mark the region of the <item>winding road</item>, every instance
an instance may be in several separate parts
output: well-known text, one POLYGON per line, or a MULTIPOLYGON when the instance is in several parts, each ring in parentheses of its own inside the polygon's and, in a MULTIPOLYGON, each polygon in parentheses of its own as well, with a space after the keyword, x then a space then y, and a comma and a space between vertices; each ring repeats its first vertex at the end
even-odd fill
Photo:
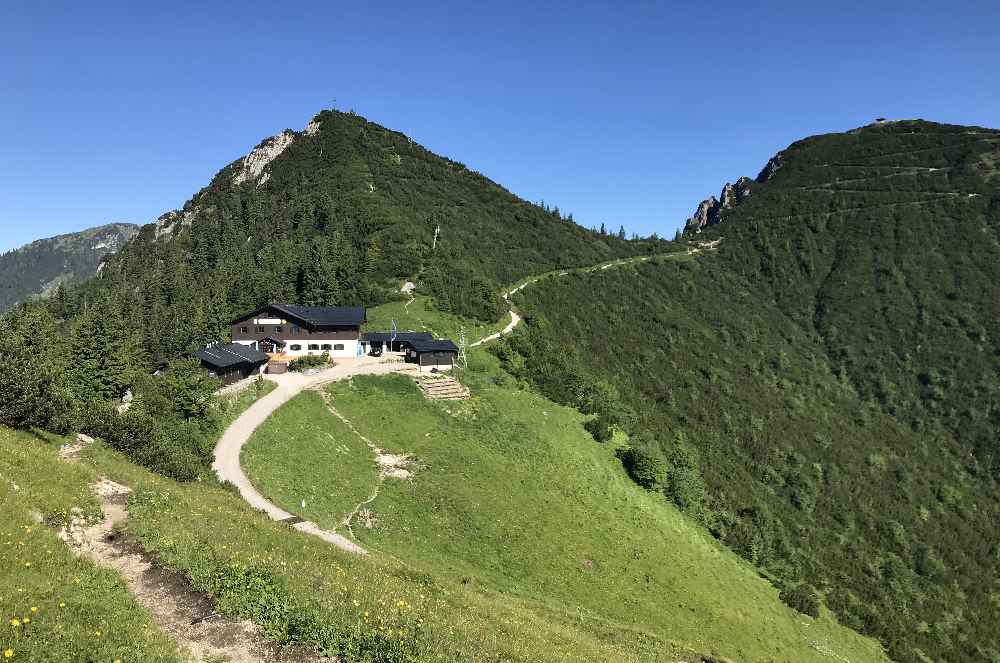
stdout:
POLYGON ((350 539, 336 532, 323 529, 313 522, 304 520, 285 511, 258 492, 243 471, 240 462, 241 450, 256 429, 279 407, 306 389, 314 389, 324 384, 358 375, 370 375, 412 371, 411 365, 398 362, 388 362, 378 358, 364 357, 359 359, 341 359, 336 366, 309 375, 293 372, 277 375, 270 375, 266 378, 277 384, 277 388, 257 401, 241 414, 226 430, 215 447, 213 468, 220 480, 233 484, 247 503, 265 513, 275 521, 287 522, 295 529, 318 537, 346 551, 359 554, 366 554, 366 550, 350 539))
MULTIPOLYGON (((291 372, 278 375, 268 375, 267 379, 277 384, 277 388, 251 405, 226 430, 215 447, 213 469, 220 480, 233 484, 247 503, 276 521, 285 522, 297 530, 317 537, 345 551, 357 554, 367 554, 366 550, 355 542, 341 534, 320 528, 316 523, 304 520, 284 510, 257 491, 243 471, 240 462, 241 451, 256 429, 278 408, 306 389, 314 389, 324 384, 360 375, 371 375, 415 371, 411 364, 388 361, 384 358, 363 357, 337 360, 337 365, 310 375, 291 372)), ((654 256, 640 256, 632 258, 621 259, 588 267, 560 270, 527 279, 503 295, 505 300, 529 285, 547 277, 559 277, 574 273, 594 272, 644 262, 654 256)), ((509 313, 511 320, 502 330, 472 343, 470 347, 481 346, 513 331, 523 320, 511 306, 509 313)), ((717 248, 718 240, 688 250, 687 255, 717 248)), ((686 255, 681 252, 669 256, 686 255)))

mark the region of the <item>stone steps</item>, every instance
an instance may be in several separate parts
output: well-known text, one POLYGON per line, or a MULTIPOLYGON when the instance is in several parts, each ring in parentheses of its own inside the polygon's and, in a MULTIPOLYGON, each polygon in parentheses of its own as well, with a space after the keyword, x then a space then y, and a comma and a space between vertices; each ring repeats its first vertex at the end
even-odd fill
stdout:
POLYGON ((468 398, 470 395, 469 389, 451 377, 431 377, 421 376, 416 378, 417 383, 426 398, 432 400, 462 400, 468 398))

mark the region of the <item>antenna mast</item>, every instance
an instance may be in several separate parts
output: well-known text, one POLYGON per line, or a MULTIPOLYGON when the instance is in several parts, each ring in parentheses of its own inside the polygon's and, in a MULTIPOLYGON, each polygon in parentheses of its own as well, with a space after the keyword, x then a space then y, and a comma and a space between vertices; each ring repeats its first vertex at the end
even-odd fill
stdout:
POLYGON ((464 325, 459 330, 459 358, 462 362, 464 368, 467 368, 467 356, 466 351, 467 343, 464 325))

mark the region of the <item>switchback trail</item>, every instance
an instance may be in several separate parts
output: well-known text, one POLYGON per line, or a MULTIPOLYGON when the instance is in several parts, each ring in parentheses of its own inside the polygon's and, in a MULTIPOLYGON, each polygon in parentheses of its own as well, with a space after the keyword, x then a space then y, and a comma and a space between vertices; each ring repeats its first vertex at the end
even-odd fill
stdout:
MULTIPOLYGON (((715 250, 722 239, 709 242, 702 242, 684 252, 664 253, 646 256, 638 256, 610 261, 587 267, 571 268, 556 270, 540 275, 527 278, 503 294, 503 299, 509 303, 510 297, 530 285, 549 277, 560 277, 572 274, 590 273, 637 264, 656 258, 671 258, 695 254, 705 250, 715 250)), ((522 322, 522 318, 511 306, 508 312, 511 320, 504 328, 499 331, 484 337, 470 344, 469 347, 476 347, 498 339, 502 336, 510 333, 522 322)))
MULTIPOLYGON (((367 554, 366 550, 354 541, 337 532, 322 529, 315 523, 301 519, 276 505, 256 490, 242 469, 240 462, 241 450, 256 429, 279 407, 306 389, 315 389, 327 383, 360 375, 382 374, 417 370, 411 364, 392 362, 370 357, 339 360, 337 365, 310 376, 299 373, 287 373, 267 377, 277 384, 277 388, 250 406, 225 431, 214 449, 213 468, 220 480, 233 484, 246 502, 275 520, 287 523, 296 530, 315 536, 343 550, 357 554, 367 554)), ((716 249, 721 239, 710 242, 703 242, 683 252, 624 258, 587 267, 557 270, 524 280, 503 294, 505 300, 529 285, 549 276, 559 277, 574 273, 590 273, 637 264, 656 258, 673 258, 716 249)), ((480 346, 514 330, 523 320, 512 307, 509 311, 511 321, 501 330, 472 343, 470 347, 480 346)), ((404 465, 384 467, 393 457, 385 456, 386 462, 379 461, 383 472, 380 479, 402 470, 404 465)), ((343 524, 350 530, 351 520, 366 505, 362 502, 343 524)), ((405 463, 405 456, 400 462, 405 463)))

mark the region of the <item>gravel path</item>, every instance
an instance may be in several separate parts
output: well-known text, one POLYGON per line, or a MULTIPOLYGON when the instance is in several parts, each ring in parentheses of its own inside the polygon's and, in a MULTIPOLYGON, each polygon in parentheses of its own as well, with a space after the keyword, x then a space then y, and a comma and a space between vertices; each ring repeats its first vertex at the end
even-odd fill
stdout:
POLYGON ((253 507, 264 512, 275 521, 289 521, 292 527, 302 532, 314 535, 346 551, 358 554, 367 554, 365 550, 355 542, 336 532, 325 530, 312 522, 302 520, 282 509, 259 493, 242 470, 240 463, 241 450, 256 429, 279 407, 304 390, 317 387, 327 383, 360 375, 382 374, 412 370, 412 365, 401 363, 389 363, 377 358, 364 357, 359 359, 343 359, 334 367, 309 375, 293 372, 265 377, 277 384, 277 388, 256 402, 245 411, 226 430, 214 450, 213 468, 220 480, 227 481, 236 486, 243 498, 253 507))

